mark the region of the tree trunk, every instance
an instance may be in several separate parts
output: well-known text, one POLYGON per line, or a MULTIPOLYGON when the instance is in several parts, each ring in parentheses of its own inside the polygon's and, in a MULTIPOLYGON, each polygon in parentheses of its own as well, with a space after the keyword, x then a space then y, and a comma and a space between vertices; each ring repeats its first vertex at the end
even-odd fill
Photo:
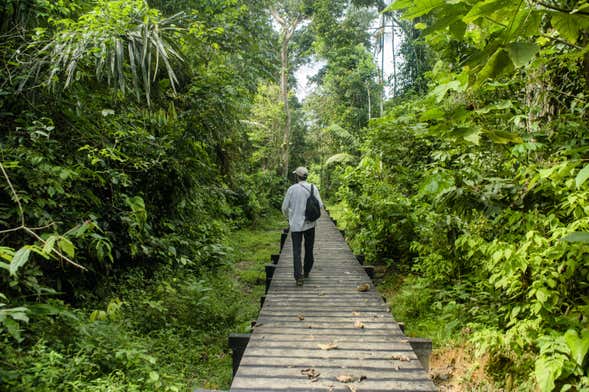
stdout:
POLYGON ((288 40, 285 34, 283 40, 281 50, 281 91, 280 91, 285 113, 285 121, 283 139, 283 144, 282 161, 283 169, 282 173, 285 178, 288 178, 289 168, 289 151, 291 120, 291 115, 289 110, 288 95, 288 40))
POLYGON ((368 108, 368 121, 372 120, 371 119, 371 95, 369 82, 367 82, 367 90, 368 108))
POLYGON ((384 90, 385 86, 384 77, 384 53, 385 47, 384 49, 385 39, 385 16, 386 15, 382 14, 381 19, 381 35, 380 39, 381 53, 381 62, 380 79, 381 83, 380 102, 380 117, 384 116, 383 115, 384 109, 384 90))
POLYGON ((397 91, 397 80, 396 59, 396 55, 395 51, 396 47, 395 38, 395 22, 392 18, 392 38, 391 42, 392 46, 393 78, 393 97, 396 97, 397 91))

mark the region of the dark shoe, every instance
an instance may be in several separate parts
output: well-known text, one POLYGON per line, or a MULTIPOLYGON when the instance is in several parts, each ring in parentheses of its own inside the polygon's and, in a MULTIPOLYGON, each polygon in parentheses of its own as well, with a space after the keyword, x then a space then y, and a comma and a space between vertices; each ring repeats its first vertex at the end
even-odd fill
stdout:
POLYGON ((305 272, 304 274, 304 278, 309 278, 309 272, 305 272))
POLYGON ((303 278, 299 278, 297 279, 296 280, 296 285, 300 287, 303 286, 304 283, 303 278))

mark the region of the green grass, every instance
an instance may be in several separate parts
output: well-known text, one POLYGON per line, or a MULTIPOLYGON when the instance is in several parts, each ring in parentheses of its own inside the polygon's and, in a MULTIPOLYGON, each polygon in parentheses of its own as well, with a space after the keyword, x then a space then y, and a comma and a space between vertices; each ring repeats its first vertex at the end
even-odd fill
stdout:
POLYGON ((431 338, 435 348, 459 343, 460 337, 460 322, 455 314, 436 308, 437 303, 434 297, 434 291, 429 287, 425 286, 423 281, 410 274, 389 271, 378 284, 378 289, 386 299, 395 320, 400 322, 404 322, 406 335, 414 337, 431 338))
POLYGON ((229 236, 228 243, 233 250, 231 257, 233 261, 234 271, 239 282, 245 290, 258 296, 263 295, 265 277, 264 266, 270 262, 270 255, 279 253, 281 229, 288 227, 286 219, 281 215, 279 211, 272 211, 272 213, 251 226, 243 229, 232 232, 229 236))

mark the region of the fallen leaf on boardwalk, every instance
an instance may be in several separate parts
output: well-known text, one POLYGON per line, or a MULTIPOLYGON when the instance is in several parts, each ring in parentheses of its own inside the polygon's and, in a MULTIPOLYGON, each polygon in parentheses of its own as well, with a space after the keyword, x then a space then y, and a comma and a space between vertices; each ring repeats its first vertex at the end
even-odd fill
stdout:
POLYGON ((409 361, 411 360, 407 355, 401 354, 396 354, 392 355, 392 357, 393 360, 405 361, 409 361))
POLYGON ((346 385, 350 392, 358 392, 357 388, 353 385, 346 385))
POLYGON ((359 312, 353 311, 352 314, 354 316, 358 316, 361 314, 359 312))
POLYGON ((334 385, 329 385, 328 388, 328 392, 334 392, 335 388, 334 385))
POLYGON ((320 373, 313 368, 308 368, 301 370, 301 374, 304 375, 305 375, 310 379, 317 379, 320 375, 320 373))
POLYGON ((368 283, 364 283, 358 286, 357 287, 357 291, 361 292, 365 292, 370 290, 370 284, 368 283))
POLYGON ((343 374, 343 375, 338 376, 337 375, 336 380, 342 383, 350 383, 354 381, 356 379, 352 376, 347 374, 343 374))
POLYGON ((305 318, 303 314, 299 314, 298 317, 298 319, 302 321, 303 319, 304 321, 304 317, 305 318))
POLYGON ((361 329, 365 327, 365 326, 360 320, 356 320, 354 324, 355 329, 356 328, 360 328, 361 329))
POLYGON ((306 325, 306 328, 311 329, 313 328, 312 325, 306 325))
POLYGON ((367 376, 363 375, 361 377, 360 375, 359 381, 363 381, 367 379, 367 376))
POLYGON ((326 344, 318 344, 318 347, 323 350, 329 350, 336 349, 338 346, 336 344, 332 343, 328 343, 326 344))

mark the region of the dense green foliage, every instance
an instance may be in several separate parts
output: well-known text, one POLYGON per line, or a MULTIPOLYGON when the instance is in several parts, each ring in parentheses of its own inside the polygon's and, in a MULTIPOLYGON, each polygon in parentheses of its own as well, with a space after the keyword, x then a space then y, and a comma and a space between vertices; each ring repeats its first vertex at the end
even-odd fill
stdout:
POLYGON ((491 390, 589 390, 589 213, 588 54, 589 6, 585 0, 396 0, 236 1, 4 0, 0 8, 0 390, 185 390, 196 385, 225 389, 231 381, 226 333, 247 329, 261 291, 261 269, 274 240, 266 229, 283 223, 270 212, 279 206, 287 182, 283 175, 299 165, 311 166, 312 181, 321 180, 321 195, 330 200, 354 247, 393 272, 407 274, 401 285, 392 310, 418 333, 431 333, 438 344, 464 340, 486 358, 491 390), (391 100, 383 102, 386 85, 373 54, 384 52, 383 24, 391 23, 405 37, 398 51, 402 57, 391 100), (293 94, 295 68, 312 60, 320 61, 321 69, 313 79, 318 88, 302 103, 293 94))
POLYGON ((399 17, 414 21, 414 28, 422 31, 418 45, 427 45, 435 60, 425 77, 429 82, 428 94, 396 98, 385 116, 371 122, 362 141, 360 163, 340 171, 337 199, 343 209, 343 222, 355 245, 372 260, 384 262, 399 271, 412 271, 414 277, 406 281, 402 303, 405 313, 398 316, 424 323, 433 319, 452 336, 466 336, 479 352, 490 357, 486 372, 495 377, 496 387, 518 390, 589 390, 589 296, 589 237, 587 197, 589 191, 588 140, 586 30, 589 25, 585 2, 441 1, 398 1, 394 1, 388 10, 403 10, 399 17))
POLYGON ((272 170, 261 170, 249 158, 255 148, 246 124, 259 83, 269 83, 275 71, 275 34, 261 2, 214 1, 151 2, 151 8, 145 1, 71 1, 2 1, 0 101, 0 390, 182 390, 194 386, 227 387, 230 380, 230 358, 226 342, 227 333, 244 330, 255 315, 257 299, 242 295, 253 283, 232 278, 232 261, 239 261, 225 239, 229 230, 260 220, 277 203, 285 184, 272 170))

